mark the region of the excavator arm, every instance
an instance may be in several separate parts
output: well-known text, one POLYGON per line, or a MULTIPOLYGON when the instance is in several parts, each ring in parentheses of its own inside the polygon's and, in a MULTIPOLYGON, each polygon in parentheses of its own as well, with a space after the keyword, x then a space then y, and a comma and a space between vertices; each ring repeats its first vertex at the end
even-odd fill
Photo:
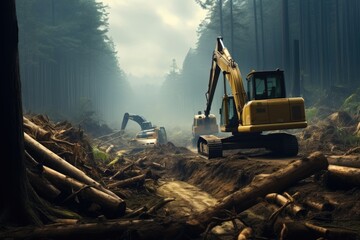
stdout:
POLYGON ((132 115, 128 113, 125 113, 123 119, 121 127, 121 131, 124 131, 127 125, 129 119, 138 123, 141 128, 141 130, 147 130, 153 128, 152 124, 143 117, 139 115, 132 115))
POLYGON ((222 72, 228 81, 233 95, 236 107, 237 114, 240 121, 241 117, 241 113, 244 106, 246 102, 246 95, 241 74, 237 64, 232 58, 227 48, 225 48, 221 37, 218 37, 216 46, 213 54, 212 65, 210 72, 209 84, 207 93, 206 94, 207 101, 206 106, 205 115, 208 116, 210 112, 211 106, 215 92, 220 72, 222 72))

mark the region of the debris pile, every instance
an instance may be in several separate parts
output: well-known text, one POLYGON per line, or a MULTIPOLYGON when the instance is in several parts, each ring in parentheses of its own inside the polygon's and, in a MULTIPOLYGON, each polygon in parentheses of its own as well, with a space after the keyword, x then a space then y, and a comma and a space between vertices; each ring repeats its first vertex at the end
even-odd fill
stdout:
POLYGON ((338 129, 353 135, 357 130, 357 122, 345 114, 339 112, 331 115, 319 126, 311 126, 303 132, 300 140, 301 148, 306 147, 302 158, 288 159, 277 159, 262 155, 249 155, 244 152, 235 152, 225 158, 205 159, 183 147, 178 147, 170 142, 149 148, 133 148, 128 145, 122 135, 116 132, 94 139, 89 139, 82 129, 77 128, 66 122, 54 124, 45 116, 29 116, 24 119, 26 158, 27 170, 30 182, 37 194, 54 206, 73 212, 69 217, 56 219, 56 224, 50 224, 40 227, 27 228, 3 229, 0 233, 0 238, 16 238, 49 239, 65 238, 84 239, 203 239, 305 239, 357 239, 360 232, 359 224, 360 220, 360 163, 359 148, 344 142, 343 138, 338 129), (179 212, 186 208, 186 215, 179 212), (324 153, 317 152, 320 148, 324 153))

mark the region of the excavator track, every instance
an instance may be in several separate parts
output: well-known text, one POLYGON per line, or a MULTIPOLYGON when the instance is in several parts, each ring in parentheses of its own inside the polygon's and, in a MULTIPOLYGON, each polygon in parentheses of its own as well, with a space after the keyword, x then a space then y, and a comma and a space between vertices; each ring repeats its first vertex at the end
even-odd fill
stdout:
POLYGON ((198 153, 203 156, 207 157, 209 159, 213 158, 222 157, 223 155, 222 143, 221 139, 213 135, 203 135, 205 136, 200 136, 197 143, 198 153))
POLYGON ((200 136, 197 145, 199 154, 209 159, 213 158, 222 157, 224 150, 239 149, 264 148, 270 150, 275 156, 284 157, 292 157, 298 155, 298 143, 296 137, 292 135, 284 133, 274 133, 265 135, 258 133, 251 133, 247 134, 240 134, 233 136, 224 138, 220 138, 213 135, 206 135, 200 136))

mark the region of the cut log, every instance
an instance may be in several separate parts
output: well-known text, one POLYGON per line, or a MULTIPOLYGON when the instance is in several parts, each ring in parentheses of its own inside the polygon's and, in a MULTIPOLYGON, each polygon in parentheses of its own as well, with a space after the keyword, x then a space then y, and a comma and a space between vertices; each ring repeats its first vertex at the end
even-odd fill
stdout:
POLYGON ((147 174, 143 174, 130 178, 120 181, 118 181, 114 183, 108 185, 108 188, 123 187, 129 186, 135 184, 143 184, 145 180, 145 178, 147 174))
POLYGON ((160 164, 161 163, 152 162, 150 166, 155 169, 158 170, 164 170, 165 168, 166 167, 160 164))
POLYGON ((286 167, 269 175, 268 177, 255 182, 253 181, 247 186, 229 195, 218 202, 215 206, 211 206, 203 212, 191 215, 187 221, 190 232, 203 232, 208 224, 212 221, 213 217, 219 217, 225 208, 228 210, 233 209, 238 213, 239 213, 249 208, 257 203, 257 199, 265 197, 267 193, 279 192, 301 180, 306 178, 321 170, 327 169, 328 163, 326 158, 321 152, 315 152, 308 157, 301 160, 298 160, 290 164, 286 167))
POLYGON ((326 180, 327 184, 328 184, 332 186, 338 186, 342 185, 347 186, 360 186, 360 169, 358 168, 345 167, 343 166, 329 165, 328 170, 328 174, 326 180))
POLYGON ((110 195, 91 186, 89 186, 69 177, 58 172, 50 168, 43 166, 43 170, 42 175, 48 179, 48 180, 58 188, 63 190, 64 189, 70 190, 79 191, 79 196, 88 201, 93 202, 97 204, 102 207, 105 215, 112 218, 117 217, 124 215, 126 207, 125 201, 119 198, 115 198, 111 195, 110 195))
POLYGON ((31 184, 37 193, 42 197, 48 200, 54 201, 55 200, 60 196, 61 192, 61 191, 54 186, 47 180, 44 178, 33 173, 27 169, 27 175, 29 178, 31 184))
POLYGON ((321 202, 316 201, 314 200, 306 199, 304 202, 305 205, 313 209, 320 211, 331 211, 335 209, 334 205, 330 203, 325 200, 324 200, 321 202))
POLYGON ((329 164, 332 165, 345 166, 349 167, 360 168, 360 156, 356 155, 332 155, 327 157, 328 161, 329 164))
POLYGON ((253 235, 253 232, 251 228, 249 227, 245 227, 239 234, 237 240, 247 240, 252 239, 253 235))
POLYGON ((53 169, 73 178, 88 185, 93 186, 102 191, 108 194, 113 196, 114 198, 118 198, 120 199, 117 195, 105 188, 97 182, 88 176, 82 171, 66 161, 53 152, 48 149, 28 135, 29 134, 24 133, 24 140, 25 148, 33 155, 37 156, 37 159, 41 160, 41 163, 53 169))
POLYGON ((357 235, 356 232, 345 229, 340 228, 336 228, 330 227, 332 228, 318 226, 310 223, 308 222, 306 222, 304 223, 307 228, 320 235, 326 239, 331 240, 336 240, 340 239, 345 240, 355 240, 357 239, 357 235))
POLYGON ((268 202, 273 203, 275 203, 281 206, 287 205, 284 209, 292 215, 298 217, 298 216, 302 216, 306 214, 306 210, 300 206, 292 202, 287 198, 279 194, 275 193, 269 193, 271 194, 267 194, 265 198, 268 202))
POLYGON ((132 163, 130 164, 116 172, 114 175, 109 178, 110 180, 115 179, 119 176, 120 176, 126 171, 133 167, 135 165, 132 163))
POLYGON ((105 152, 108 154, 112 152, 114 148, 114 145, 111 144, 106 150, 105 152))
POLYGON ((39 126, 35 124, 31 121, 25 117, 23 117, 23 121, 24 129, 25 131, 30 133, 31 135, 35 136, 36 139, 43 140, 49 140, 51 136, 51 134, 50 132, 45 130, 39 126))
POLYGON ((6 231, 0 231, 0 239, 115 239, 136 239, 140 240, 151 239, 185 239, 184 232, 181 225, 171 226, 151 220, 117 220, 94 223, 82 223, 67 225, 69 224, 63 225, 55 224, 38 227, 29 226, 6 231))
POLYGON ((303 239, 310 240, 315 240, 322 236, 322 235, 306 227, 304 223, 298 222, 289 221, 284 221, 279 229, 281 231, 276 231, 277 235, 279 236, 279 240, 305 240, 303 239))

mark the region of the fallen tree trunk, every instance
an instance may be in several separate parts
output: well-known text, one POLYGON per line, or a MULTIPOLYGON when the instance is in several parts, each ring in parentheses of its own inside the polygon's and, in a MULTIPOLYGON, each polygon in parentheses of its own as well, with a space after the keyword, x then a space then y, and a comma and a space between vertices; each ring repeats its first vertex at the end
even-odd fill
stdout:
POLYGON ((57 200, 61 193, 61 191, 54 186, 47 180, 44 178, 33 173, 29 170, 27 168, 27 175, 29 178, 31 184, 37 193, 44 198, 52 201, 57 200))
POLYGON ((334 210, 335 206, 327 201, 328 200, 322 200, 322 202, 321 202, 314 200, 308 199, 304 201, 304 204, 309 207, 316 210, 321 211, 330 211, 334 210))
POLYGON ((328 161, 329 164, 332 165, 344 166, 349 167, 360 168, 360 156, 354 155, 332 155, 327 157, 328 161))
POLYGON ((118 198, 114 198, 113 196, 108 194, 93 187, 82 183, 43 165, 42 175, 44 176, 53 184, 58 188, 62 190, 73 190, 78 192, 77 194, 88 201, 96 203, 102 207, 105 216, 113 218, 118 217, 124 215, 126 207, 125 203, 122 199, 118 198))
POLYGON ((211 222, 213 218, 221 216, 224 209, 228 210, 233 209, 238 213, 239 213, 249 208, 257 203, 257 199, 265 197, 266 194, 274 192, 279 192, 299 181, 310 176, 319 171, 327 168, 328 164, 326 157, 321 152, 315 152, 308 157, 294 162, 276 172, 269 175, 269 176, 258 181, 253 181, 247 186, 231 194, 219 201, 216 205, 208 207, 206 210, 198 214, 194 214, 188 219, 187 223, 190 231, 196 234, 205 230, 207 225, 211 222))
POLYGON ((23 121, 24 129, 31 133, 36 139, 43 140, 49 140, 51 136, 51 134, 50 132, 45 130, 39 126, 35 124, 31 121, 25 117, 23 117, 23 121))
POLYGON ((237 240, 246 240, 253 239, 253 230, 249 227, 245 227, 239 234, 237 240))
POLYGON ((121 169, 114 174, 114 175, 109 178, 110 180, 115 179, 119 176, 121 175, 126 171, 133 167, 135 165, 132 163, 130 164, 122 169, 121 169))
POLYGON ((105 188, 97 182, 88 176, 82 171, 71 164, 56 154, 45 147, 30 136, 24 132, 24 142, 26 150, 37 156, 37 159, 41 159, 41 163, 64 174, 84 183, 93 186, 102 191, 116 198, 120 199, 117 195, 105 188))
POLYGON ((305 215, 306 211, 306 210, 293 202, 285 197, 279 194, 275 193, 269 193, 271 194, 267 194, 265 198, 268 202, 275 203, 281 206, 288 205, 286 206, 285 206, 285 210, 291 214, 291 215, 296 216, 296 217, 305 215))
POLYGON ((145 180, 146 174, 142 174, 134 177, 119 181, 116 182, 111 184, 108 184, 108 188, 121 187, 123 187, 139 183, 139 184, 143 184, 145 180))
POLYGON ((278 221, 277 226, 275 226, 274 232, 276 232, 279 237, 279 240, 305 240, 303 239, 312 240, 322 239, 333 240, 343 239, 352 240, 356 240, 357 236, 356 232, 345 229, 339 228, 332 228, 319 226, 308 222, 299 222, 284 220, 286 221, 278 221))
POLYGON ((139 239, 143 240, 148 239, 180 239, 178 238, 185 234, 180 225, 170 227, 166 224, 160 223, 150 219, 151 220, 118 220, 95 223, 88 223, 64 225, 55 224, 38 227, 24 227, 6 231, 2 231, 0 234, 0 239, 112 239, 115 235, 117 239, 139 239))
POLYGON ((328 174, 326 180, 327 184, 337 186, 340 184, 347 186, 360 186, 360 169, 358 168, 345 167, 343 166, 329 165, 328 168, 328 174))

